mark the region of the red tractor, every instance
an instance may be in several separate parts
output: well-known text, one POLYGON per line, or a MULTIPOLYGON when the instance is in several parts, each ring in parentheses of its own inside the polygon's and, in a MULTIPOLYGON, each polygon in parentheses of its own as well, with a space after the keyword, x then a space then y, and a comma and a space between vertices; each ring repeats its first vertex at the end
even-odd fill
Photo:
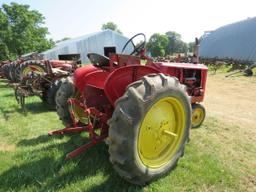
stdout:
POLYGON ((23 63, 29 60, 42 60, 42 55, 36 52, 32 52, 24 55, 21 55, 18 59, 14 61, 8 60, 4 61, 0 63, 0 77, 3 77, 9 80, 10 83, 16 83, 20 82, 21 78, 20 75, 21 67, 23 63))
POLYGON ((183 154, 185 146, 189 138, 190 127, 199 127, 205 118, 205 109, 198 103, 203 102, 205 91, 207 72, 207 67, 201 64, 183 63, 174 63, 154 62, 145 55, 145 35, 140 33, 131 38, 124 46, 123 51, 127 48, 128 44, 133 45, 134 49, 130 55, 120 54, 111 54, 109 58, 95 53, 89 53, 88 56, 92 64, 80 68, 75 71, 73 77, 66 80, 61 86, 56 95, 57 112, 66 127, 60 130, 49 132, 50 135, 80 132, 84 131, 89 132, 90 142, 67 154, 66 159, 72 158, 105 139, 109 147, 110 160, 113 165, 115 170, 125 179, 133 184, 143 185, 161 176, 173 168, 183 154), (143 37, 144 41, 134 46, 133 39, 138 36, 143 37))

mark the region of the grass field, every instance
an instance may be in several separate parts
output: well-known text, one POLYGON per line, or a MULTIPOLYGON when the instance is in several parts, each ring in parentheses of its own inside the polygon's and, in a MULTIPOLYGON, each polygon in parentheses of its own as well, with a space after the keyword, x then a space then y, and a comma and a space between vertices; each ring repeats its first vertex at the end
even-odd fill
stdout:
POLYGON ((205 104, 207 111, 207 116, 203 125, 199 128, 191 131, 190 141, 187 146, 184 157, 180 159, 178 166, 164 177, 144 187, 134 186, 122 180, 113 169, 108 159, 107 147, 103 142, 76 158, 68 161, 64 161, 65 154, 87 141, 87 135, 76 135, 56 137, 48 137, 46 132, 63 127, 55 111, 51 111, 36 97, 29 98, 26 105, 28 112, 27 116, 24 116, 14 98, 13 91, 4 80, 0 80, 0 191, 108 191, 130 191, 157 191, 244 191, 256 191, 256 106, 255 102, 256 88, 256 77, 234 77, 225 79, 223 74, 209 75, 205 104))

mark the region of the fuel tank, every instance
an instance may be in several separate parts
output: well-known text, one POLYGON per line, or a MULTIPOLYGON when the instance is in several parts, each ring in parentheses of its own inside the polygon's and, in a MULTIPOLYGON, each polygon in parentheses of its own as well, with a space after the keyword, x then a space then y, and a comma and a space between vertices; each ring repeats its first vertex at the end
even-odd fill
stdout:
POLYGON ((103 87, 105 80, 110 73, 110 72, 103 70, 100 68, 93 66, 95 65, 89 64, 75 70, 73 77, 75 86, 80 91, 78 92, 83 93, 85 86, 88 85, 88 84, 96 87, 99 88, 103 87))

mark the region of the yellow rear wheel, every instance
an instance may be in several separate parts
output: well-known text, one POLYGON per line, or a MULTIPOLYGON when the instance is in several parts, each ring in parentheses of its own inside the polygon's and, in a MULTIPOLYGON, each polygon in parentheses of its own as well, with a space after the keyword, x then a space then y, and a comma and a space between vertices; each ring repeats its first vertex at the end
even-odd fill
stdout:
POLYGON ((186 90, 185 86, 180 84, 178 79, 161 74, 150 74, 135 82, 128 86, 124 95, 116 101, 116 106, 112 118, 108 121, 109 127, 109 137, 107 141, 109 146, 110 160, 113 164, 115 169, 123 178, 132 183, 142 185, 151 181, 163 175, 175 167, 180 157, 183 155, 185 146, 189 137, 189 132, 191 125, 191 105, 186 90))
POLYGON ((144 165, 151 168, 158 168, 168 163, 173 156, 178 150, 184 136, 185 112, 182 103, 178 98, 170 97, 165 97, 156 102, 149 110, 146 114, 140 128, 138 143, 138 149, 140 158, 144 165))
POLYGON ((196 128, 200 127, 203 122, 205 118, 206 112, 205 114, 205 109, 202 105, 198 104, 193 104, 192 107, 192 128, 196 128))

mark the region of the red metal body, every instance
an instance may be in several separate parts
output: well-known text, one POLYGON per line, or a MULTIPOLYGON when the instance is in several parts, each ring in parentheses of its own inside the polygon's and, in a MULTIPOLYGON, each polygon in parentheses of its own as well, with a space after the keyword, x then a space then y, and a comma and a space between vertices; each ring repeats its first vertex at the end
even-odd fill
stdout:
MULTIPOLYGON (((123 95, 127 86, 131 83, 138 80, 143 76, 152 73, 162 73, 170 76, 174 76, 178 78, 182 84, 187 85, 188 89, 188 93, 192 98, 192 103, 203 102, 206 83, 207 74, 208 68, 204 65, 200 64, 182 63, 166 63, 162 62, 154 63, 153 62, 147 65, 140 65, 140 60, 137 60, 138 57, 132 56, 127 57, 127 55, 114 55, 114 58, 118 57, 120 59, 113 62, 118 62, 118 66, 114 67, 110 65, 110 67, 105 69, 99 68, 92 65, 88 65, 76 70, 74 74, 74 80, 76 87, 81 94, 87 86, 102 90, 110 103, 113 107, 116 100, 123 95), (194 81, 197 81, 195 86, 193 86, 194 81), (137 61, 136 63, 132 63, 132 61, 137 61)), ((110 63, 114 61, 111 59, 110 63)), ((89 92, 85 92, 85 96, 86 94, 89 92)))
POLYGON ((64 60, 50 60, 49 62, 53 68, 57 68, 61 69, 65 71, 70 71, 75 68, 76 62, 72 61, 64 60))
POLYGON ((204 98, 205 91, 206 85, 206 81, 208 68, 204 65, 200 64, 184 63, 156 63, 153 65, 157 68, 163 73, 170 76, 174 76, 178 78, 181 83, 186 85, 189 96, 191 96, 191 103, 195 103, 202 102, 204 98))

